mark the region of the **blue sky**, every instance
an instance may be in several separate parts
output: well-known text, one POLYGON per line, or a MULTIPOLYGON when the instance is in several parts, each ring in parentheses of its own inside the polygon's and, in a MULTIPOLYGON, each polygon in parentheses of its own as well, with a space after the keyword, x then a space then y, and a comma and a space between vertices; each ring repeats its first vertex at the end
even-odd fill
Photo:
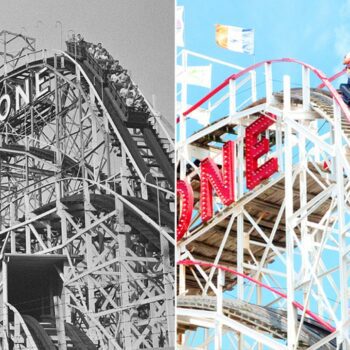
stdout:
MULTIPOLYGON (((266 60, 287 57, 293 58, 306 62, 323 71, 327 76, 331 76, 343 68, 342 61, 344 55, 350 51, 350 0, 321 0, 317 1, 293 0, 247 0, 243 1, 235 0, 177 0, 177 4, 185 6, 184 18, 185 24, 184 40, 186 49, 230 62, 245 67, 252 65, 254 61, 258 62, 266 60), (215 24, 223 24, 255 29, 255 56, 232 52, 219 47, 215 44, 215 24)), ((300 73, 300 67, 282 64, 273 68, 273 72, 292 75, 292 85, 297 86, 300 81, 301 74, 294 74, 297 70, 300 73)), ((208 88, 190 87, 189 103, 193 103, 210 91, 208 88)), ((213 88, 233 72, 227 69, 217 68, 213 75, 213 88)), ((199 128, 198 124, 194 121, 188 120, 188 134, 199 128)), ((312 79, 311 84, 318 85, 318 79, 312 79)), ((204 64, 194 60, 190 64, 204 64)), ((345 76, 339 80, 346 80, 345 76)), ((336 257, 333 258, 332 262, 336 261, 336 257)))
MULTIPOLYGON (((350 0, 331 0, 309 1, 295 0, 291 1, 283 0, 248 0, 244 1, 232 0, 223 0, 219 1, 211 0, 178 0, 176 4, 185 6, 184 17, 185 24, 184 39, 186 49, 213 57, 245 67, 264 60, 288 57, 306 62, 323 71, 327 76, 331 76, 342 69, 342 60, 345 54, 350 51, 350 38, 347 34, 350 29, 350 0), (230 51, 217 46, 215 40, 215 24, 224 24, 255 29, 255 55, 242 54, 230 51)), ((301 73, 300 66, 288 64, 273 65, 274 85, 282 87, 282 74, 288 74, 292 75, 292 87, 300 85, 301 73)), ((217 85, 234 71, 213 66, 213 74, 212 87, 217 85)), ((205 88, 189 87, 190 97, 188 102, 192 104, 211 90, 205 88)), ((199 128, 195 121, 191 120, 188 123, 188 134, 199 128)), ((207 62, 192 59, 188 64, 193 65, 207 64, 207 62)), ((311 84, 316 87, 320 81, 311 74, 311 84)), ((343 77, 338 81, 347 79, 343 77)), ((211 120, 215 119, 215 115, 211 120)))
POLYGON ((350 38, 347 34, 350 28, 350 1, 334 0, 315 0, 311 1, 295 0, 247 0, 243 1, 233 0, 223 0, 219 1, 211 0, 178 0, 178 5, 185 5, 185 42, 186 48, 226 60, 245 66, 250 65, 253 61, 252 56, 233 52, 217 47, 215 41, 215 23, 233 25, 248 28, 253 28, 255 32, 255 54, 257 62, 266 59, 285 57, 296 58, 311 64, 322 70, 327 74, 332 74, 337 68, 341 68, 341 59, 350 49, 350 38))

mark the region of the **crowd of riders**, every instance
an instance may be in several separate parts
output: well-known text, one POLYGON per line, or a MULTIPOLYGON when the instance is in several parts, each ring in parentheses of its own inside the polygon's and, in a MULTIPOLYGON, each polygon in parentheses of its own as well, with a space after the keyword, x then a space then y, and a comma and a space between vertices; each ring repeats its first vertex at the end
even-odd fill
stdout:
POLYGON ((140 112, 150 113, 150 110, 137 85, 132 82, 127 70, 120 65, 119 61, 114 59, 104 47, 99 43, 96 45, 91 43, 87 43, 79 33, 75 37, 74 33, 69 41, 75 43, 76 45, 81 46, 85 49, 87 54, 95 60, 99 64, 102 69, 107 70, 107 79, 117 91, 119 95, 123 100, 126 106, 140 112))

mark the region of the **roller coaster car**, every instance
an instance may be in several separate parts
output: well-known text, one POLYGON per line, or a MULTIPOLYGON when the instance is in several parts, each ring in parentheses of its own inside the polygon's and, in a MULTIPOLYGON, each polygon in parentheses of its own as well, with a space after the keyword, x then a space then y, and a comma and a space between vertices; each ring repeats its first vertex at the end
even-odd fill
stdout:
POLYGON ((105 61, 101 62, 93 57, 88 53, 86 48, 92 44, 85 42, 80 44, 75 42, 67 42, 67 53, 76 59, 84 62, 85 66, 89 69, 94 78, 94 82, 102 88, 108 88, 113 98, 113 103, 121 113, 125 122, 127 122, 128 127, 146 127, 149 114, 145 112, 136 110, 133 108, 127 107, 124 100, 120 96, 118 91, 114 84, 108 79, 109 70, 108 66, 114 62, 105 61))
POLYGON ((133 108, 127 107, 124 101, 120 96, 116 87, 111 81, 108 81, 108 86, 111 93, 114 99, 114 101, 118 106, 118 107, 122 112, 122 113, 126 118, 126 122, 127 120, 128 127, 144 127, 146 124, 149 117, 149 114, 141 111, 138 111, 133 108))
POLYGON ((103 85, 107 85, 108 83, 108 74, 109 70, 107 67, 103 67, 101 64, 101 60, 98 60, 91 56, 91 54, 87 53, 84 46, 85 53, 85 57, 90 65, 102 80, 103 85))

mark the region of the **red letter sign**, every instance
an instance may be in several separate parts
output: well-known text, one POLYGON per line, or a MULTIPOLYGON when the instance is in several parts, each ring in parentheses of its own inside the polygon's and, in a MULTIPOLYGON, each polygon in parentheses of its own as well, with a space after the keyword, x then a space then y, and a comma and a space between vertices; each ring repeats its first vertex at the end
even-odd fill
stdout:
POLYGON ((254 189, 261 181, 270 177, 274 173, 278 171, 278 162, 277 158, 272 158, 258 168, 258 159, 269 151, 269 140, 263 137, 258 142, 258 135, 264 131, 275 122, 275 116, 270 114, 269 113, 270 118, 265 116, 259 118, 246 128, 246 137, 245 141, 246 145, 246 170, 247 188, 250 190, 254 189))
POLYGON ((184 235, 187 231, 190 224, 191 219, 192 215, 194 199, 193 190, 190 184, 182 180, 177 180, 177 193, 182 201, 181 208, 181 215, 177 227, 177 240, 179 241, 184 235))
POLYGON ((201 217, 203 222, 207 222, 213 215, 213 187, 224 205, 230 205, 234 200, 234 141, 228 141, 223 147, 223 160, 222 173, 212 159, 208 157, 201 162, 201 173, 200 196, 201 217))

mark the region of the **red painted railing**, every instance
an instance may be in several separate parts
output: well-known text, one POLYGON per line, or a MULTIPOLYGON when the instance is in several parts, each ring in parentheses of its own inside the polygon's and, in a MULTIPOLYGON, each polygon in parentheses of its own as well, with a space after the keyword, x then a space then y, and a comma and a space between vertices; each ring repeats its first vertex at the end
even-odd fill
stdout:
MULTIPOLYGON (((350 123, 350 113, 347 106, 344 102, 339 94, 336 89, 332 86, 331 82, 343 74, 345 73, 342 71, 338 73, 333 77, 329 78, 320 70, 308 64, 301 61, 289 58, 283 58, 277 59, 264 61, 257 63, 242 70, 237 73, 233 74, 224 80, 223 82, 185 111, 183 113, 183 117, 186 117, 192 112, 198 108, 215 95, 229 84, 230 80, 235 80, 260 67, 266 63, 295 63, 303 66, 310 69, 322 82, 319 88, 327 87, 329 91, 330 91, 336 102, 344 113, 350 123)), ((177 123, 181 120, 179 116, 176 121, 177 123)))
MULTIPOLYGON (((268 290, 282 298, 287 299, 287 295, 249 276, 245 274, 236 271, 227 267, 220 265, 216 265, 212 263, 198 261, 188 260, 184 260, 178 261, 178 264, 188 266, 198 265, 204 267, 211 267, 216 268, 229 273, 243 278, 250 281, 267 290, 268 290)), ((298 309, 303 312, 305 309, 305 313, 313 319, 319 324, 329 331, 333 332, 337 330, 330 324, 311 311, 304 308, 304 306, 297 302, 293 300, 293 305, 298 309)))

